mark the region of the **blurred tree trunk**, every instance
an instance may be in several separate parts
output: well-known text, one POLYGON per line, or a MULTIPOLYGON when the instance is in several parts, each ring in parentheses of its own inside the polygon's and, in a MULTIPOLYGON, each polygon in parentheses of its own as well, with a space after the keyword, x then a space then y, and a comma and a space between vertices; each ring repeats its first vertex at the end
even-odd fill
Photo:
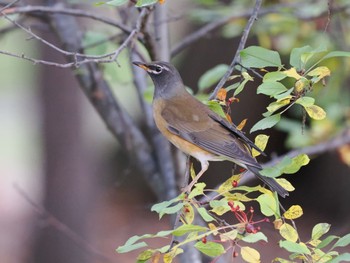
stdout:
MULTIPOLYGON (((60 69, 56 67, 42 67, 40 79, 43 126, 42 124, 44 171, 44 205, 48 212, 55 216, 63 223, 67 225, 83 238, 87 237, 86 218, 93 195, 93 188, 94 184, 87 154, 85 152, 82 138, 81 121, 81 93, 76 82, 69 69, 60 69)), ((53 227, 46 227, 48 222, 44 222, 44 228, 40 228, 32 262, 39 263, 63 263, 89 262, 89 255, 68 237, 53 227)), ((61 55, 53 54, 52 49, 43 46, 41 56, 52 61, 62 60, 61 55)), ((43 37, 50 42, 57 43, 53 36, 49 34, 43 37)))

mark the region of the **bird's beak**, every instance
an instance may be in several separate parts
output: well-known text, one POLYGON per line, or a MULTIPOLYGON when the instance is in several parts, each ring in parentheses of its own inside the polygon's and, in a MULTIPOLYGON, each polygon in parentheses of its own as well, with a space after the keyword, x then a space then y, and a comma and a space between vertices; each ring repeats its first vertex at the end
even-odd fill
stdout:
POLYGON ((133 64, 147 71, 150 69, 148 67, 147 64, 140 62, 135 61, 131 63, 133 63, 133 64))

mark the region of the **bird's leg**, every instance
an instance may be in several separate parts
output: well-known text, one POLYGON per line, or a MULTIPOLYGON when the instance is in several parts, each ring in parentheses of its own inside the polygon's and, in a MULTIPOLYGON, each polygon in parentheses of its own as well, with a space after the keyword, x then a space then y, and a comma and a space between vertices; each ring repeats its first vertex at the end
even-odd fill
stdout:
POLYGON ((209 162, 206 160, 202 161, 200 161, 201 163, 201 170, 195 177, 190 184, 183 189, 183 193, 184 192, 190 193, 191 190, 194 185, 195 184, 196 184, 199 179, 203 174, 204 174, 205 170, 206 172, 209 166, 209 162))

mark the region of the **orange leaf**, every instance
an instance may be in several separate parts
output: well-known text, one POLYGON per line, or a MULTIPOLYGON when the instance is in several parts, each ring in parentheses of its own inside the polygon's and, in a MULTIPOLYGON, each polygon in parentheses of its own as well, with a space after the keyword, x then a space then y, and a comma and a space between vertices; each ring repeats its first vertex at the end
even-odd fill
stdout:
POLYGON ((216 99, 220 101, 225 101, 226 99, 227 93, 226 89, 221 88, 218 92, 216 96, 216 99))
POLYGON ((345 145, 341 147, 338 150, 339 155, 342 162, 349 166, 350 166, 350 145, 345 145))
POLYGON ((237 127, 238 130, 242 130, 246 124, 247 120, 248 119, 243 119, 239 125, 237 127))
POLYGON ((232 122, 231 116, 227 113, 225 113, 226 118, 231 124, 232 122))
POLYGON ((159 3, 162 4, 166 1, 164 0, 159 0, 159 3))

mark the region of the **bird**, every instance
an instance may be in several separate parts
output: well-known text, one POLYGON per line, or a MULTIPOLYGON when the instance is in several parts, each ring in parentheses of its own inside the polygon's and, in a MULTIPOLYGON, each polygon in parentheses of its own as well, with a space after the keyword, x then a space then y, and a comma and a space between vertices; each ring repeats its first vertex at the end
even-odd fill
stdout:
POLYGON ((174 145, 186 154, 191 156, 198 160, 201 165, 201 169, 189 185, 187 186, 186 191, 190 191, 194 185, 207 170, 209 166, 209 161, 230 161, 251 172, 272 190, 277 192, 282 197, 288 196, 288 191, 281 186, 274 178, 264 176, 259 173, 262 167, 251 154, 252 148, 262 152, 255 144, 246 137, 242 131, 238 130, 235 125, 216 113, 189 93, 184 86, 183 81, 177 69, 171 64, 167 62, 157 61, 146 63, 135 61, 132 63, 146 71, 151 78, 154 84, 154 90, 152 106, 154 120, 156 125, 162 134, 174 145))

